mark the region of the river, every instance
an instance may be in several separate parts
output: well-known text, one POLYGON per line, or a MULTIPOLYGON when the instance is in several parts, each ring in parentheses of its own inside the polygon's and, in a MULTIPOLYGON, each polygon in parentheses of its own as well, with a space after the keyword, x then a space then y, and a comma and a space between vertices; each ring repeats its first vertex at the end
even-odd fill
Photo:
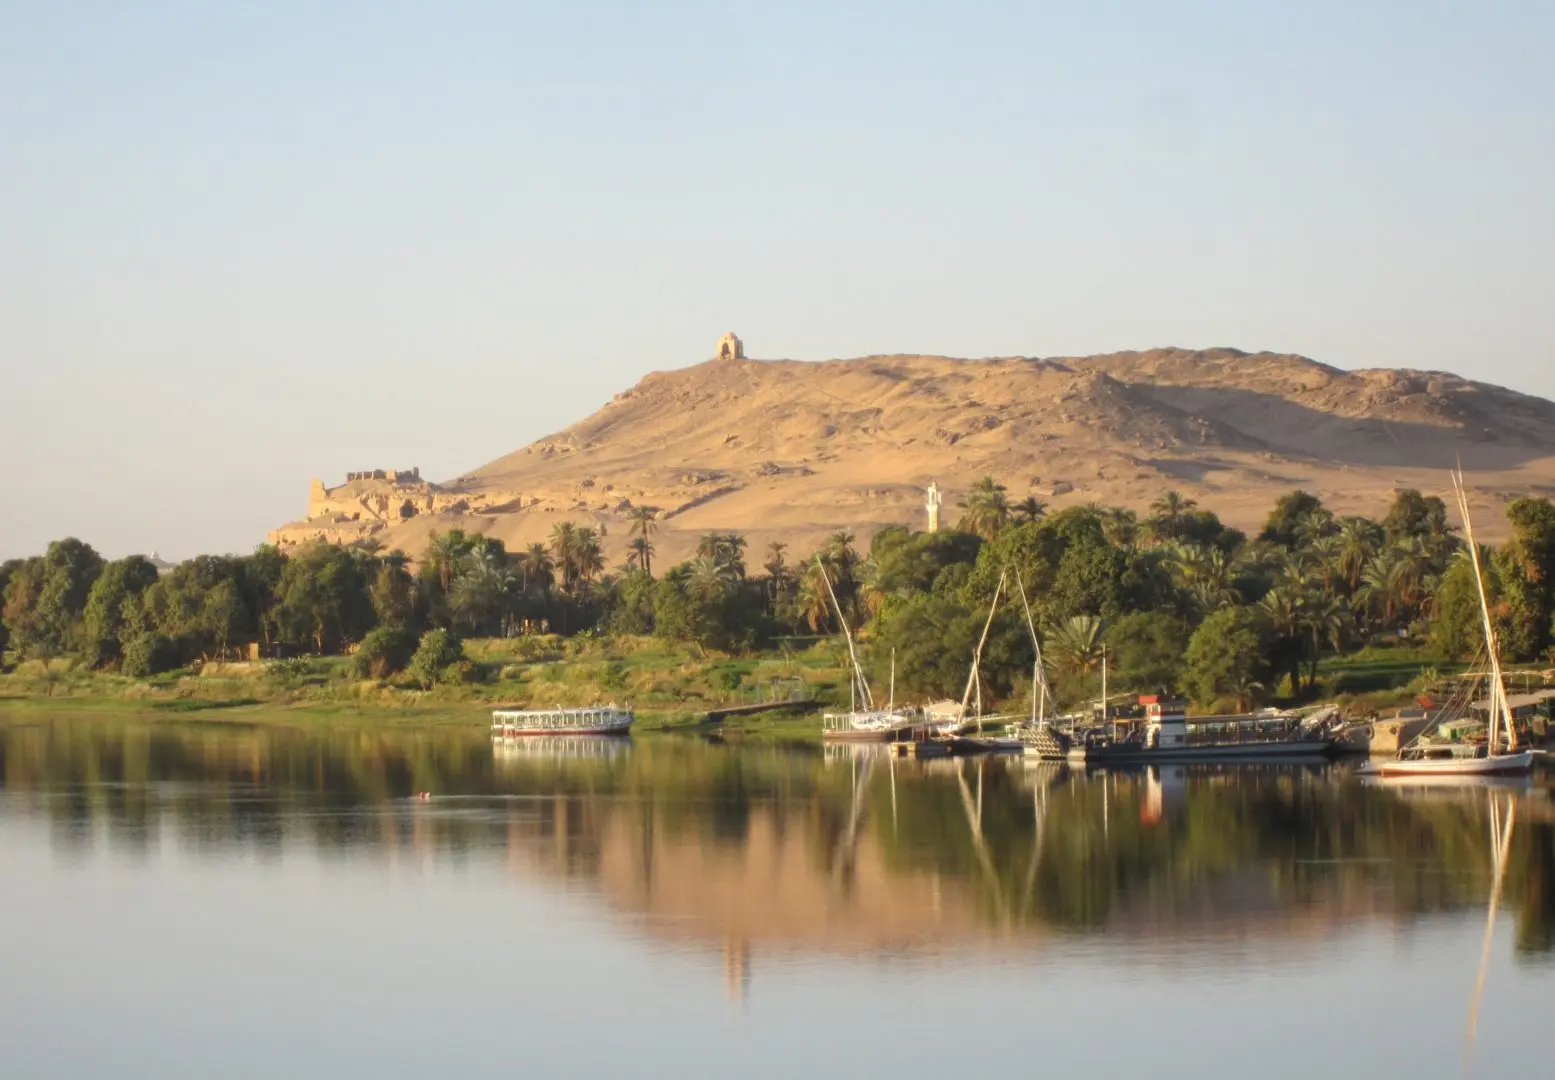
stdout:
POLYGON ((920 763, 816 746, 726 745, 666 737, 492 743, 482 732, 120 721, 61 717, 0 726, 0 909, 6 924, 0 979, 0 1073, 9 1078, 120 1077, 736 1076, 945 1076, 984 1073, 1229 1077, 1544 1075, 1555 1056, 1543 1023, 1555 994, 1555 829, 1547 780, 1512 788, 1376 789, 1342 768, 1260 767, 1088 773, 998 758, 920 763))

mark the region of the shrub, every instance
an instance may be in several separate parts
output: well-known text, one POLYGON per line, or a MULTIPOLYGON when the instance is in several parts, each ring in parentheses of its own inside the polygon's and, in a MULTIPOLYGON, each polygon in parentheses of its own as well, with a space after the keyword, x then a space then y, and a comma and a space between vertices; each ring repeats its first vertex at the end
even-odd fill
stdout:
POLYGON ((410 661, 416 649, 416 641, 405 629, 383 626, 373 630, 365 636, 353 657, 354 673, 360 678, 382 679, 405 668, 410 661))
POLYGON ((265 667, 265 674, 269 677, 284 680, 298 679, 303 678, 313 673, 313 665, 311 659, 306 657, 293 657, 269 661, 265 667))
POLYGON ((451 674, 448 670, 463 659, 461 640, 453 633, 443 629, 436 629, 424 633, 407 669, 408 676, 425 690, 441 682, 450 681, 451 674))
POLYGON ((147 632, 136 635, 124 644, 121 665, 121 672, 129 677, 142 678, 168 671, 178 666, 178 653, 175 643, 165 635, 157 632, 147 632))

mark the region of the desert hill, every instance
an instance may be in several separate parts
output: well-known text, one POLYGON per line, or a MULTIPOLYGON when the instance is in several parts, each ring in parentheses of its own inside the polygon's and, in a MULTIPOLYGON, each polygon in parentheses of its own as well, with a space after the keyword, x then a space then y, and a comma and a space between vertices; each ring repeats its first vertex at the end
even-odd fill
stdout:
POLYGON ((990 474, 1006 485, 1012 502, 1034 495, 1053 508, 1092 501, 1143 509, 1163 491, 1175 487, 1240 528, 1257 527, 1278 495, 1297 486, 1317 494, 1339 513, 1381 514, 1397 488, 1446 489, 1448 468, 1459 458, 1468 472, 1488 537, 1505 528, 1498 506, 1517 494, 1555 494, 1555 403, 1445 373, 1387 369, 1343 371, 1300 356, 1220 350, 1161 349, 1086 357, 964 359, 897 355, 817 362, 722 359, 648 376, 578 423, 444 484, 427 483, 416 472, 358 474, 336 489, 314 482, 308 517, 271 534, 283 547, 317 537, 346 542, 372 535, 384 545, 418 553, 432 530, 456 527, 491 534, 513 547, 546 537, 560 520, 605 525, 611 558, 625 551, 628 511, 642 505, 659 509, 658 561, 678 559, 708 530, 739 530, 755 551, 776 538, 804 553, 836 529, 850 529, 862 540, 886 524, 924 522, 923 490, 933 479, 946 494, 945 518, 971 482, 990 474))

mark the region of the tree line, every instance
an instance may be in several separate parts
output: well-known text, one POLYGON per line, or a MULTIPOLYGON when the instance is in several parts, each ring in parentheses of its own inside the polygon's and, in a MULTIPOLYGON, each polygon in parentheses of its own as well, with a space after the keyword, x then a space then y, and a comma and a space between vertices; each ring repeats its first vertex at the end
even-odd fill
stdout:
MULTIPOLYGON (((74 538, 53 542, 43 555, 0 564, 0 648, 7 664, 68 654, 94 667, 140 676, 231 655, 252 641, 264 655, 354 653, 362 676, 384 678, 407 670, 422 684, 461 676, 460 638, 541 632, 652 635, 705 650, 750 653, 786 636, 836 633, 838 611, 867 642, 866 661, 880 678, 893 657, 899 692, 918 697, 958 694, 1001 576, 1012 587, 983 647, 983 685, 996 696, 1025 694, 1031 686, 1033 652, 1020 590, 1039 634, 1054 689, 1069 702, 1093 693, 1104 654, 1118 689, 1163 689, 1245 706, 1278 694, 1298 699, 1313 691, 1322 658, 1350 653, 1380 640, 1408 639, 1447 660, 1473 661, 1483 640, 1471 562, 1440 498, 1403 489, 1382 519, 1335 515, 1312 494, 1296 490, 1277 500, 1260 532, 1249 537, 1177 492, 1165 492, 1144 514, 1092 504, 1052 513, 1034 497, 1012 503, 993 477, 973 485, 952 528, 932 534, 897 526, 880 531, 865 549, 845 530, 798 559, 779 541, 755 556, 737 531, 702 535, 693 557, 664 568, 655 563, 658 517, 651 507, 632 511, 623 563, 608 566, 603 528, 561 522, 547 541, 511 553, 500 541, 454 529, 435 535, 415 565, 400 551, 315 544, 288 556, 267 545, 246 556, 200 556, 162 574, 142 556, 108 561, 74 538)), ((1508 504, 1509 539, 1482 552, 1499 644, 1508 661, 1544 660, 1555 641, 1555 503, 1524 497, 1508 504)))

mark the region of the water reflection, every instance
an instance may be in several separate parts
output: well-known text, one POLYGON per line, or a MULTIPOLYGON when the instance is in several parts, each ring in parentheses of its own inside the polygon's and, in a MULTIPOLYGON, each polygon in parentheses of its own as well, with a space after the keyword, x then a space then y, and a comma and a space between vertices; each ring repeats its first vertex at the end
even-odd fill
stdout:
POLYGON ((961 947, 1039 948, 1060 934, 1139 943, 1146 956, 1169 957, 1207 941, 1292 948, 1364 919, 1405 925, 1432 913, 1484 909, 1501 865, 1500 903, 1515 920, 1516 949, 1525 958, 1549 954, 1555 903, 1555 833, 1548 790, 1541 782, 1508 792, 1373 788, 1329 767, 1185 767, 1085 774, 1017 758, 906 762, 864 747, 721 746, 677 740, 499 740, 463 730, 326 730, 62 720, 0 729, 1 815, 45 822, 56 853, 99 849, 142 857, 168 841, 195 852, 274 852, 295 843, 371 858, 499 859, 525 879, 582 884, 658 936, 722 951, 732 997, 748 987, 751 947, 852 953, 961 947), (1502 836, 1508 798, 1516 800, 1516 835, 1502 836))

